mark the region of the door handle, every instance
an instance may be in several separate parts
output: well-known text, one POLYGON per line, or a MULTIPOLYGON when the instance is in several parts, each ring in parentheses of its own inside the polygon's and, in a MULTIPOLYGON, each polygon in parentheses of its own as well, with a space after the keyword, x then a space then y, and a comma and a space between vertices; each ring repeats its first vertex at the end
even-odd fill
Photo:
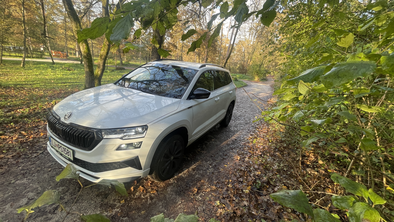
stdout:
POLYGON ((228 92, 231 94, 234 92, 232 91, 228 92))
POLYGON ((216 97, 218 98, 215 98, 215 102, 216 102, 220 100, 220 97, 216 97))

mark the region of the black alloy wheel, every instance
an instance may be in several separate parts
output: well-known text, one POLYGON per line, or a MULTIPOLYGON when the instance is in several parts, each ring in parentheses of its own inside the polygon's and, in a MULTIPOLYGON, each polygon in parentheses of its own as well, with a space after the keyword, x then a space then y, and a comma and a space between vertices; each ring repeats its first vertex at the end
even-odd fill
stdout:
POLYGON ((184 156, 185 143, 183 139, 180 135, 175 134, 163 140, 159 146, 156 152, 152 161, 152 165, 153 171, 152 178, 158 181, 164 181, 169 179, 173 177, 177 171, 181 168, 184 156))

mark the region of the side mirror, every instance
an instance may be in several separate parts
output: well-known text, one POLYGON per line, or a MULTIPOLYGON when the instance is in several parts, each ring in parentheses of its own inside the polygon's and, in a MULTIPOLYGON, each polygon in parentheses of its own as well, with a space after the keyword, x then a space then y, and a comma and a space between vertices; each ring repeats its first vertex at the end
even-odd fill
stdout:
POLYGON ((204 99, 209 98, 209 97, 211 93, 209 90, 202 88, 198 88, 194 90, 189 97, 189 99, 204 99))

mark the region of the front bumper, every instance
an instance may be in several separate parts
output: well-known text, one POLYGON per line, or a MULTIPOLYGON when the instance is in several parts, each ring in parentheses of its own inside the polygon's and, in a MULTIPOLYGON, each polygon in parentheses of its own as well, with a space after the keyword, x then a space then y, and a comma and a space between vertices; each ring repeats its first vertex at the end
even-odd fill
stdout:
MULTIPOLYGON (((108 184, 109 181, 129 182, 148 175, 150 169, 143 170, 138 156, 130 156, 126 159, 117 159, 113 161, 100 161, 93 163, 80 158, 90 154, 88 152, 84 152, 84 155, 80 155, 80 151, 73 148, 63 143, 58 139, 49 131, 48 135, 57 142, 65 146, 69 149, 72 149, 74 153, 77 152, 79 154, 74 156, 73 161, 65 157, 52 147, 48 140, 47 147, 48 151, 56 161, 60 163, 64 167, 68 164, 72 164, 77 169, 77 173, 83 178, 95 183, 101 183, 108 184)), ((105 156, 111 156, 110 154, 105 156)))

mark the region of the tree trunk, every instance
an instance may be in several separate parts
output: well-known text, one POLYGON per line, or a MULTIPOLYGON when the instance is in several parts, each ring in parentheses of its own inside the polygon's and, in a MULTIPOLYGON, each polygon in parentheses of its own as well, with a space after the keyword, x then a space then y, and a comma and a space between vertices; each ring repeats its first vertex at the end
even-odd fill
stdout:
POLYGON ((53 65, 54 64, 55 64, 52 54, 49 40, 48 35, 46 20, 45 10, 44 1, 42 0, 40 0, 41 4, 41 8, 43 19, 43 34, 42 32, 43 37, 43 41, 44 45, 47 49, 51 59, 53 65))
POLYGON ((123 65, 123 63, 121 51, 120 47, 120 45, 118 49, 119 57, 120 65, 123 65))
POLYGON ((226 67, 228 61, 231 55, 233 49, 233 45, 234 46, 238 31, 239 31, 241 25, 239 23, 238 26, 236 29, 234 36, 233 37, 233 32, 230 39, 230 40, 225 61, 223 65, 223 67, 226 67))
MULTIPOLYGON (((105 39, 104 37, 104 41, 99 54, 99 58, 96 70, 94 75, 95 81, 95 86, 97 86, 101 85, 101 82, 103 74, 105 70, 105 66, 108 56, 110 49, 110 44, 106 37, 105 39)), ((108 17, 109 19, 109 0, 102 0, 102 16, 104 17, 108 17)))
POLYGON ((155 60, 159 60, 161 57, 158 52, 158 49, 161 49, 162 45, 164 41, 164 35, 162 36, 159 31, 158 28, 154 30, 153 31, 153 35, 156 40, 157 40, 159 47, 157 48, 154 44, 152 47, 152 52, 151 50, 152 55, 152 59, 153 61, 155 60))
POLYGON ((4 6, 1 8, 3 9, 2 12, 3 18, 2 18, 0 30, 1 34, 1 38, 0 42, 1 46, 0 53, 0 64, 2 64, 2 60, 4 47, 4 39, 5 19, 6 7, 4 6))
MULTIPOLYGON (((79 43, 80 47, 84 64, 85 76, 85 83, 84 88, 90 88, 95 86, 94 75, 94 71, 92 57, 90 51, 89 45, 87 40, 85 40, 79 43)), ((79 18, 74 8, 73 4, 71 0, 63 0, 63 3, 73 27, 74 34, 77 39, 77 30, 81 30, 82 28, 79 18)))
POLYGON ((25 0, 22 0, 22 20, 23 36, 23 56, 21 64, 21 67, 25 67, 26 50, 27 46, 26 48, 26 32, 25 15, 25 0))
POLYGON ((65 41, 65 49, 64 49, 66 56, 66 60, 68 57, 68 50, 67 35, 67 18, 65 13, 64 18, 64 25, 65 41))

